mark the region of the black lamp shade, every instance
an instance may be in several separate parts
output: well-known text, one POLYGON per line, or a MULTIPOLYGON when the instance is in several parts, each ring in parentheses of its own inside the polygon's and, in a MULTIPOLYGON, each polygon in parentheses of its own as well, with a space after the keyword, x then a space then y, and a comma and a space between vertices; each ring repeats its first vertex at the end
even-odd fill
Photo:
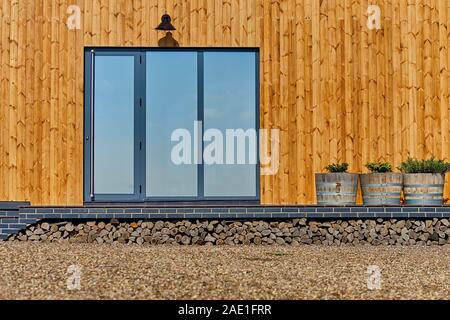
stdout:
POLYGON ((161 30, 165 31, 176 30, 176 29, 171 23, 171 18, 168 14, 164 14, 161 18, 161 22, 156 28, 156 30, 161 30))

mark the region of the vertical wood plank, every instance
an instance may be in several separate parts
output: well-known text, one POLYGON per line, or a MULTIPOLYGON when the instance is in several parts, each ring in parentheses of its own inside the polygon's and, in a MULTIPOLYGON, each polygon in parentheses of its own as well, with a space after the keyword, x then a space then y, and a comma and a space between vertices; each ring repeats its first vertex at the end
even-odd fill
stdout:
POLYGON ((34 46, 34 53, 35 73, 33 77, 34 91, 34 98, 32 114, 33 114, 33 154, 33 164, 32 168, 33 174, 32 182, 33 186, 33 194, 30 200, 34 203, 44 203, 42 195, 43 195, 42 182, 43 178, 42 171, 42 121, 41 112, 43 100, 43 87, 42 79, 43 67, 43 0, 39 0, 35 2, 34 18, 36 23, 33 34, 34 46))
MULTIPOLYGON (((69 191, 73 188, 72 199, 67 205, 76 205, 83 203, 84 197, 83 193, 84 185, 83 183, 84 179, 83 175, 84 173, 84 148, 75 146, 84 144, 85 139, 84 134, 84 51, 81 49, 84 48, 84 37, 87 30, 76 30, 74 47, 69 49, 69 52, 74 51, 75 59, 75 64, 72 71, 76 79, 75 98, 74 112, 75 114, 74 123, 70 126, 74 128, 74 135, 73 139, 79 143, 73 143, 69 146, 70 150, 69 155, 73 155, 73 159, 69 165, 70 168, 75 168, 70 171, 69 181, 72 181, 69 191), (83 174, 78 174, 75 172, 83 172, 83 174)), ((88 14, 84 14, 82 18, 82 26, 85 26, 88 19, 90 28, 92 28, 91 20, 88 14)), ((87 0, 78 0, 84 13, 86 8, 91 1, 87 0)))
POLYGON ((223 15, 222 11, 223 7, 223 4, 222 0, 214 0, 214 46, 218 46, 224 43, 223 41, 224 27, 222 22, 223 20, 223 15))
POLYGON ((18 73, 19 63, 18 58, 19 50, 18 46, 19 40, 19 4, 17 0, 15 1, 11 1, 11 19, 9 40, 10 46, 9 64, 10 68, 9 97, 8 110, 9 108, 9 156, 8 161, 9 185, 8 196, 14 198, 21 195, 18 191, 17 166, 17 152, 18 134, 17 130, 18 96, 18 73))
POLYGON ((416 113, 417 117, 417 136, 415 137, 418 150, 417 151, 421 158, 427 157, 425 142, 425 127, 424 123, 425 111, 424 80, 424 54, 423 47, 424 49, 423 40, 424 18, 424 5, 422 0, 415 3, 416 17, 416 28, 415 32, 416 38, 416 99, 416 105, 417 109, 416 113))
POLYGON ((59 68, 57 75, 58 91, 55 92, 58 98, 56 104, 56 126, 58 126, 57 135, 56 135, 58 146, 56 156, 57 168, 56 178, 58 182, 57 185, 57 197, 56 201, 63 201, 67 204, 67 164, 68 124, 69 120, 68 113, 69 111, 67 97, 68 95, 67 90, 68 80, 67 72, 68 64, 73 64, 74 61, 68 61, 68 53, 69 45, 67 37, 68 37, 68 30, 65 19, 68 3, 64 0, 60 0, 57 9, 59 18, 57 22, 57 26, 59 41, 56 55, 58 59, 58 64, 59 68))
POLYGON ((315 173, 314 161, 315 153, 314 155, 313 133, 313 72, 313 35, 312 20, 313 12, 311 0, 307 0, 304 7, 305 23, 305 45, 304 47, 305 63, 303 67, 305 75, 305 117, 303 122, 305 138, 304 136, 305 142, 304 144, 305 148, 305 181, 307 181, 305 188, 305 199, 306 203, 313 203, 315 200, 315 196, 314 171, 315 173))
POLYGON ((393 144, 393 157, 395 166, 399 165, 402 160, 401 134, 402 130, 401 119, 401 103, 402 99, 400 87, 401 87, 401 37, 400 14, 400 7, 398 1, 393 1, 392 4, 393 25, 392 30, 392 46, 393 50, 392 63, 392 89, 391 89, 393 96, 393 109, 392 120, 393 118, 392 132, 390 138, 393 144))
POLYGON ((280 111, 280 78, 281 74, 280 69, 280 36, 281 38, 280 29, 280 3, 276 1, 271 3, 271 34, 270 32, 272 49, 271 56, 271 85, 272 83, 271 92, 271 118, 273 127, 279 129, 280 141, 279 152, 280 152, 279 156, 280 162, 278 172, 274 175, 272 189, 274 203, 281 203, 281 194, 283 171, 284 166, 282 161, 284 149, 287 147, 283 138, 287 136, 283 132, 284 128, 281 127, 279 115, 280 111))
MULTIPOLYGON (((110 42, 109 41, 110 36, 109 19, 109 12, 110 6, 108 5, 109 1, 110 0, 100 0, 100 42, 101 46, 108 46, 110 42)), ((136 0, 132 0, 133 4, 136 0)))
POLYGON ((17 50, 17 103, 16 107, 17 113, 17 123, 16 121, 17 139, 16 143, 17 157, 16 161, 17 169, 17 184, 15 192, 19 198, 28 199, 28 195, 29 175, 26 169, 27 160, 26 139, 26 99, 27 87, 26 89, 27 80, 25 72, 26 62, 26 42, 27 38, 26 13, 26 3, 22 2, 17 3, 18 16, 17 50))
POLYGON ((355 139, 354 130, 355 124, 353 114, 353 107, 354 103, 353 96, 353 73, 354 55, 353 38, 352 40, 353 28, 352 3, 348 1, 345 2, 344 15, 343 41, 344 49, 344 89, 345 121, 344 125, 345 129, 345 136, 342 138, 345 140, 344 155, 345 160, 347 161, 351 160, 353 164, 357 163, 355 156, 355 152, 353 144, 355 139))
MULTIPOLYGON (((6 152, 7 148, 4 144, 4 134, 2 128, 5 125, 0 126, 0 198, 5 199, 6 197, 4 186, 4 180, 6 176, 5 172, 4 163, 4 156, 6 152)), ((3 20, 4 13, 3 6, 3 2, 0 2, 0 41, 3 41, 3 33, 5 29, 3 25, 3 20)), ((6 67, 7 66, 3 66, 2 59, 2 50, 0 47, 0 94, 2 93, 3 72, 6 67)), ((4 124, 5 120, 4 113, 4 108, 0 108, 0 123, 4 124)), ((3 102, 0 95, 0 97, 0 103, 4 103, 3 102)))
POLYGON ((425 155, 428 157, 435 154, 436 150, 434 147, 434 142, 435 136, 434 136, 433 113, 433 70, 432 65, 433 61, 432 56, 432 45, 430 41, 432 35, 431 16, 431 0, 425 0, 424 10, 423 33, 424 38, 423 42, 424 62, 423 60, 424 76, 424 108, 425 106, 424 115, 425 147, 425 155))
MULTIPOLYGON (((271 58, 272 60, 271 52, 272 48, 271 43, 271 39, 268 32, 266 31, 271 29, 271 9, 269 3, 265 2, 263 4, 263 30, 262 35, 263 39, 262 50, 262 88, 260 114, 261 112, 261 127, 266 130, 274 128, 271 119, 272 101, 272 97, 271 93, 272 89, 271 75, 271 58)), ((274 179, 273 175, 264 175, 261 181, 261 195, 262 203, 267 204, 274 203, 273 196, 273 190, 272 188, 274 179)), ((270 137, 267 137, 265 143, 268 145, 270 137)))
POLYGON ((450 159, 449 149, 450 151, 450 135, 449 122, 450 120, 449 115, 450 101, 448 98, 449 93, 448 72, 449 69, 447 56, 448 54, 448 31, 449 26, 447 16, 447 5, 446 1, 438 1, 439 23, 439 68, 440 72, 439 77, 439 83, 440 87, 439 94, 440 107, 441 127, 442 137, 441 135, 442 152, 441 157, 448 159, 450 159))
POLYGON ((207 0, 206 11, 206 45, 209 46, 214 46, 215 26, 215 19, 214 4, 214 0, 207 0))
POLYGON ((306 89, 305 85, 306 77, 306 61, 307 43, 306 26, 305 5, 294 1, 295 11, 295 19, 293 22, 293 50, 295 50, 293 63, 295 67, 295 96, 292 98, 294 103, 292 112, 294 112, 296 121, 293 135, 296 135, 296 155, 295 162, 296 168, 295 181, 297 188, 295 198, 295 202, 299 202, 303 203, 307 201, 306 196, 307 195, 306 188, 307 183, 306 174, 307 167, 306 142, 308 138, 306 128, 307 124, 306 120, 308 116, 308 106, 306 100, 306 89))
POLYGON ((435 135, 436 139, 434 144, 435 146, 435 151, 437 156, 442 156, 442 142, 443 134, 442 129, 441 114, 442 110, 440 106, 440 81, 437 81, 437 78, 440 77, 440 62, 439 55, 440 57, 439 38, 439 17, 438 6, 439 0, 432 2, 431 15, 431 20, 432 36, 431 40, 432 44, 432 55, 433 61, 432 65, 433 83, 433 92, 432 96, 433 104, 433 115, 432 119, 434 124, 439 123, 438 125, 434 125, 435 131, 435 135))
MULTIPOLYGON (((108 3, 108 9, 109 7, 108 14, 109 37, 108 44, 111 46, 116 46, 121 45, 117 42, 118 32, 118 13, 117 6, 118 2, 115 0, 109 0, 108 3)), ((147 29, 145 24, 143 24, 143 28, 142 29, 145 35, 147 29)), ((145 14, 145 8, 142 8, 143 14, 145 14)))
MULTIPOLYGON (((25 176, 26 190, 27 193, 24 198, 29 201, 33 198, 34 192, 34 174, 35 172, 33 168, 34 164, 34 129, 33 117, 34 113, 35 89, 34 85, 35 63, 34 55, 35 51, 34 41, 36 26, 34 17, 36 2, 34 2, 25 6, 25 25, 26 35, 24 35, 25 39, 23 41, 25 45, 25 72, 24 76, 26 79, 25 89, 23 93, 25 100, 25 118, 24 122, 25 132, 24 142, 25 156, 24 168, 22 168, 25 176)), ((0 164, 0 171, 2 170, 0 164)))
POLYGON ((59 81, 58 82, 60 65, 59 56, 59 7, 58 3, 52 1, 50 5, 51 13, 49 30, 50 46, 50 54, 49 69, 50 78, 49 87, 50 91, 49 102, 49 111, 48 115, 49 123, 48 139, 49 143, 49 201, 51 203, 57 202, 59 178, 58 171, 57 156, 59 149, 55 146, 59 143, 60 133, 60 128, 58 125, 59 81))
POLYGON ((311 16, 312 24, 311 28, 312 32, 312 55, 311 59, 312 67, 312 116, 312 148, 313 170, 315 172, 319 172, 323 170, 322 163, 323 165, 323 155, 320 149, 322 144, 321 133, 321 122, 322 116, 320 102, 320 80, 321 70, 320 65, 321 61, 320 56, 320 35, 321 35, 319 26, 320 20, 320 6, 318 1, 311 0, 311 16))

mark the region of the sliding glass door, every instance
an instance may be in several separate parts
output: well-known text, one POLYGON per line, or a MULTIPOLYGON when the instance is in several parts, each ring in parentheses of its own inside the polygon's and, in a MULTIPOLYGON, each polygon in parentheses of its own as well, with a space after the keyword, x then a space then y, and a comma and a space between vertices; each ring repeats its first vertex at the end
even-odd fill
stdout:
POLYGON ((187 201, 210 200, 259 200, 258 128, 258 51, 251 49, 216 50, 212 49, 114 49, 101 48, 85 51, 85 201, 187 201))
POLYGON ((212 130, 218 130, 224 138, 223 157, 217 161, 211 161, 204 166, 204 197, 253 197, 257 191, 256 181, 257 177, 256 163, 257 159, 257 133, 255 129, 257 120, 255 87, 256 88, 255 52, 204 52, 204 126, 205 132, 212 130))
MULTIPOLYGON (((197 109, 198 104, 197 89, 197 52, 178 52, 155 51, 146 53, 146 166, 147 170, 146 181, 146 196, 150 198, 169 198, 173 197, 182 198, 197 197, 198 192, 197 165, 190 161, 180 162, 173 159, 174 138, 178 129, 185 129, 191 136, 195 135, 192 127, 198 116, 197 109)), ((184 152, 190 152, 188 147, 184 152)))
POLYGON ((89 75, 85 82, 85 91, 89 93, 85 95, 85 201, 131 201, 140 199, 139 192, 139 141, 135 138, 139 134, 140 126, 138 121, 139 113, 138 103, 141 90, 139 84, 140 73, 139 63, 140 57, 139 53, 128 51, 114 52, 107 51, 93 52, 89 51, 85 55, 85 74, 89 75))

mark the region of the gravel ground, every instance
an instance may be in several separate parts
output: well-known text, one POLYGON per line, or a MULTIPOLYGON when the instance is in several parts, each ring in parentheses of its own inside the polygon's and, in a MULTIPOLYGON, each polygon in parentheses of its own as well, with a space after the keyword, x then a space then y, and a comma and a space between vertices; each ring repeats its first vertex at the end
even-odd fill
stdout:
POLYGON ((0 299, 362 299, 448 299, 450 291, 450 247, 418 247, 366 246, 354 247, 302 246, 296 247, 254 246, 159 246, 72 244, 15 243, 0 242, 0 299), (67 290, 67 268, 73 264, 81 267, 81 290, 67 290), (367 288, 367 269, 369 265, 378 265, 381 270, 381 290, 371 290, 367 288))

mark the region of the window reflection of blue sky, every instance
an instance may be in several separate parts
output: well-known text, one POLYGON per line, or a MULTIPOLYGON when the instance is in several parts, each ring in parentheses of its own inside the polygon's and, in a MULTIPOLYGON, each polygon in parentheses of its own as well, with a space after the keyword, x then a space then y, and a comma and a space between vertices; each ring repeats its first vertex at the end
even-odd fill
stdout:
MULTIPOLYGON (((205 129, 214 128, 221 130, 225 138, 225 130, 241 128, 245 130, 255 128, 256 105, 255 94, 255 64, 256 54, 249 52, 205 52, 204 57, 204 125, 205 129)), ((248 164, 220 165, 205 165, 205 196, 256 196, 256 174, 255 165, 248 164)), ((237 148, 235 144, 235 159, 237 155, 237 148)), ((248 160, 248 148, 246 157, 248 160)))
POLYGON ((134 153, 134 56, 97 56, 95 63, 95 108, 94 145, 95 149, 94 174, 96 194, 130 194, 134 192, 134 153))
POLYGON ((180 128, 187 128, 193 137, 193 125, 197 117, 197 52, 147 52, 147 86, 146 90, 147 96, 146 122, 147 128, 147 154, 146 161, 147 165, 146 188, 148 196, 197 196, 197 166, 193 164, 189 165, 175 165, 171 160, 171 150, 174 144, 171 140, 171 135, 174 130, 180 128))
MULTIPOLYGON (((171 141, 171 135, 174 130, 184 128, 190 131, 193 145, 194 131, 194 122, 197 118, 197 52, 163 51, 146 52, 146 188, 148 196, 197 196, 197 168, 196 164, 186 165, 175 165, 171 159, 171 152, 176 142, 171 141)), ((95 82, 95 177, 97 193, 133 193, 133 152, 134 58, 130 56, 97 56, 95 70, 96 75, 95 82)), ((204 52, 204 130, 211 128, 219 129, 225 138, 225 129, 254 129, 256 112, 255 77, 255 64, 256 54, 252 52, 204 52)), ((209 165, 205 164, 205 196, 256 196, 256 165, 209 165)))

